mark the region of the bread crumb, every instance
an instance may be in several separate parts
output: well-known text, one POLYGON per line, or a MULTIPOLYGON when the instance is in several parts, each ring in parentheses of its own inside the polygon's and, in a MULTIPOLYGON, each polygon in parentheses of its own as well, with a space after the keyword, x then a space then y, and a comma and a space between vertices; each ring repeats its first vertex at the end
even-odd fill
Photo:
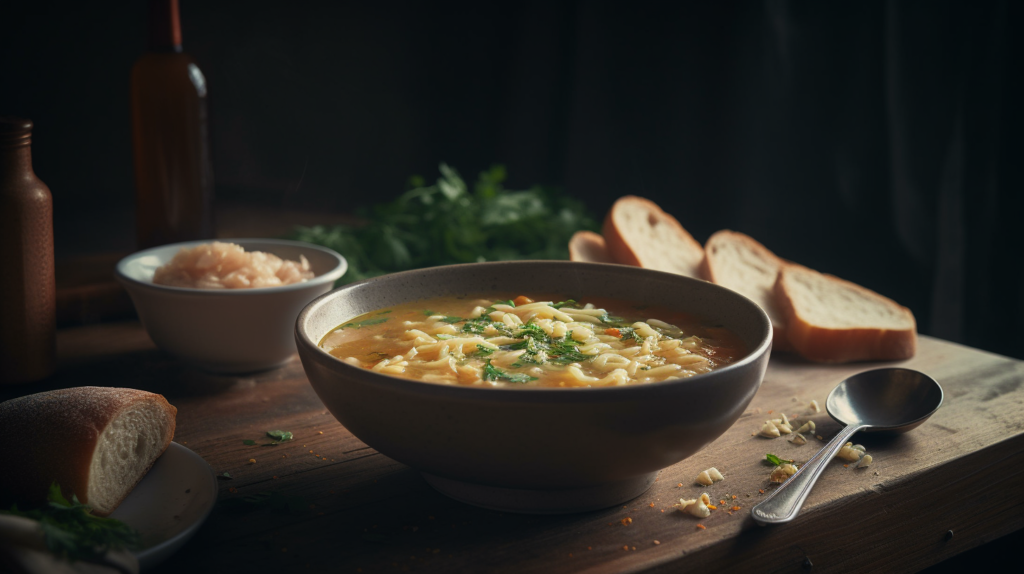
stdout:
POLYGON ((708 486, 718 481, 724 480, 724 476, 714 467, 705 470, 700 473, 695 480, 696 483, 701 485, 708 486))
POLYGON ((761 437, 762 436, 770 438, 775 438, 781 436, 780 430, 776 426, 771 420, 766 420, 762 428, 759 433, 761 437))
POLYGON ((788 463, 775 467, 770 476, 770 482, 780 483, 784 482, 791 476, 796 473, 797 469, 794 465, 788 463))
POLYGON ((696 526, 697 528, 702 530, 706 530, 706 527, 702 524, 697 524, 696 526))
POLYGON ((854 447, 852 443, 848 442, 840 449, 836 456, 844 460, 851 462, 857 462, 865 454, 862 446, 860 449, 854 447))
POLYGON ((256 459, 252 458, 251 457, 248 461, 248 464, 254 464, 256 463, 256 459))
POLYGON ((654 539, 653 544, 658 545, 660 545, 660 541, 659 540, 655 540, 654 539))
POLYGON ((709 498, 707 493, 703 493, 699 498, 690 500, 680 499, 679 503, 674 505, 679 511, 688 513, 694 516, 702 518, 710 516, 710 510, 708 507, 709 498))
POLYGON ((632 523, 632 519, 629 517, 625 517, 627 518, 624 518, 620 521, 623 526, 625 526, 632 523))

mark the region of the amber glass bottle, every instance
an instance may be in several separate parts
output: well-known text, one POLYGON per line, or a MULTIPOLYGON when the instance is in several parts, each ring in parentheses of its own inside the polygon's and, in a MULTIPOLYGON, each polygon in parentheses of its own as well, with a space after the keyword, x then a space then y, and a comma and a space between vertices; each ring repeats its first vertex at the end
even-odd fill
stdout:
POLYGON ((190 56, 182 52, 178 0, 150 0, 150 49, 134 65, 131 75, 131 91, 137 206, 137 237, 140 248, 180 241, 213 237, 212 187, 213 181, 208 146, 205 78, 190 56))
POLYGON ((33 125, 30 120, 0 116, 0 383, 20 383, 43 379, 54 371, 55 363, 55 336, 56 314, 52 201, 50 190, 34 173, 31 160, 31 137, 33 125))

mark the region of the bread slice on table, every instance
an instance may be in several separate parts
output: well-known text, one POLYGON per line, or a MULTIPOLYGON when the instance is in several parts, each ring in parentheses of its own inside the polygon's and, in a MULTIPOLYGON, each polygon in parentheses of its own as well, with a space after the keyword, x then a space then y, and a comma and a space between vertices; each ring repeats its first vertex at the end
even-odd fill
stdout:
POLYGON ((568 247, 571 261, 599 263, 615 263, 608 253, 604 238, 599 234, 589 231, 578 231, 571 238, 568 247))
POLYGON ((776 300, 786 319, 789 340, 798 353, 809 360, 821 362, 839 362, 906 359, 915 355, 917 342, 916 323, 911 311, 889 299, 859 285, 794 264, 785 264, 780 272, 774 287, 776 300))
POLYGON ((0 477, 0 496, 21 501, 43 502, 51 484, 56 481, 69 501, 73 494, 84 504, 91 506, 95 515, 105 516, 112 512, 138 483, 169 445, 174 435, 176 410, 162 395, 127 388, 77 387, 33 394, 0 403, 0 460, 6 461, 0 477))
POLYGON ((778 274, 784 263, 774 253, 752 238, 742 233, 726 230, 715 232, 705 243, 703 260, 700 267, 702 277, 712 282, 738 292, 752 300, 764 309, 771 321, 773 329, 773 351, 792 351, 786 332, 786 320, 775 299, 774 288, 778 274))
POLYGON ((647 199, 634 196, 625 196, 616 201, 605 219, 602 231, 609 255, 618 263, 663 271, 699 278, 699 268, 704 255, 703 248, 682 226, 675 218, 647 199))

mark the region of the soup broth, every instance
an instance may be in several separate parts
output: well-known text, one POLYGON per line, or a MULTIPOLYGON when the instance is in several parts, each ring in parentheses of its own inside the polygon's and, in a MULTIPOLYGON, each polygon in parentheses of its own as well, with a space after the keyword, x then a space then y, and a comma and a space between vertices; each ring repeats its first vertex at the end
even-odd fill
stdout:
POLYGON ((705 324, 683 313, 652 307, 640 308, 621 301, 594 298, 585 302, 521 296, 506 300, 477 297, 449 297, 428 299, 373 311, 337 327, 323 338, 319 347, 349 364, 381 373, 440 384, 486 387, 597 387, 640 384, 696 375, 730 364, 747 353, 738 336, 721 327, 705 324))

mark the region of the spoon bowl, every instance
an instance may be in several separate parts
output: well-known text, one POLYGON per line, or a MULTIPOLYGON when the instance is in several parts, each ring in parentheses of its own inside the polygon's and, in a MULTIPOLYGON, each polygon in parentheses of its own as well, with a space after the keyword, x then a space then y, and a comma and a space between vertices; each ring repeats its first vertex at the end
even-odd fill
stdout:
POLYGON ((864 425, 863 432, 880 432, 904 433, 917 427, 930 417, 943 403, 943 392, 941 386, 931 377, 918 371, 902 368, 883 368, 857 374, 839 383, 828 396, 825 409, 833 419, 845 426, 864 425))
POLYGON ((828 396, 826 408, 830 416, 844 426, 828 443, 782 485, 751 510, 753 518, 761 525, 787 522, 795 518, 807 496, 824 469, 852 435, 859 431, 881 431, 891 433, 903 433, 919 426, 941 406, 943 399, 942 387, 931 377, 914 370, 902 368, 883 368, 856 374, 840 382, 828 396))

